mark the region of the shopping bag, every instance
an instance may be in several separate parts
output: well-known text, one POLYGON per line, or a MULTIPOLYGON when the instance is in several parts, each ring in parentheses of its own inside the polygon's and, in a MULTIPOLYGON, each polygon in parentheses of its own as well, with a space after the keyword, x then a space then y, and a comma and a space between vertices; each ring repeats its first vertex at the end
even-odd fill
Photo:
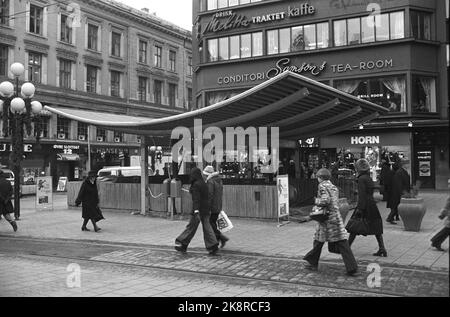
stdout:
POLYGON ((233 224, 232 223, 224 211, 221 211, 218 218, 217 222, 217 226, 218 230, 222 233, 225 233, 229 231, 234 228, 233 224))
POLYGON ((330 253, 339 254, 341 254, 339 249, 338 242, 328 242, 328 249, 330 253))

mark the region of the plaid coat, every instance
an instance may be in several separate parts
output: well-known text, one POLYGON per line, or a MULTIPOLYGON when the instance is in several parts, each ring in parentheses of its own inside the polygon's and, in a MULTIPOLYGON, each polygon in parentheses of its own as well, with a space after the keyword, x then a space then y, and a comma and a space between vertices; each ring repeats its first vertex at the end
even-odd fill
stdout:
POLYGON ((343 220, 340 213, 338 204, 339 200, 339 192, 336 186, 335 186, 329 181, 324 181, 319 184, 318 197, 315 204, 319 207, 324 207, 328 209, 329 213, 329 219, 325 222, 318 224, 314 239, 319 242, 323 243, 328 242, 337 242, 348 239, 348 234, 345 228, 343 220))

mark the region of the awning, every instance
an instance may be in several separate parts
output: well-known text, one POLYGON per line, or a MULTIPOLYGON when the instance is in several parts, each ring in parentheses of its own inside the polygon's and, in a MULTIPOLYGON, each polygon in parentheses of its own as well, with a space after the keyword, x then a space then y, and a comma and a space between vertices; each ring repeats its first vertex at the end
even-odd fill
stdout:
POLYGON ((285 72, 251 89, 229 99, 205 108, 183 114, 157 119, 117 115, 65 108, 47 106, 46 109, 61 116, 74 120, 116 131, 133 134, 149 136, 168 136, 177 127, 193 128, 195 119, 202 119, 203 128, 214 127, 222 128, 231 127, 280 127, 280 139, 295 140, 311 137, 317 137, 334 134, 372 120, 387 112, 386 108, 358 98, 298 74, 290 72, 285 72))
POLYGON ((57 161, 79 161, 81 160, 79 155, 77 154, 57 154, 57 161))

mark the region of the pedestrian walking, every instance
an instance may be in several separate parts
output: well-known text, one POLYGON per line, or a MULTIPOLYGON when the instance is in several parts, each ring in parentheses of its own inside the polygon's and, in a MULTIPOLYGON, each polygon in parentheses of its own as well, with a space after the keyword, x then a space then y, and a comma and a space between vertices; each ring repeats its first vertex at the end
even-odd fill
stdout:
MULTIPOLYGON (((447 200, 446 204, 439 217, 442 220, 446 218, 445 227, 431 239, 432 244, 432 248, 433 247, 440 251, 444 251, 441 246, 444 241, 449 237, 450 233, 450 196, 447 200)), ((450 179, 449 181, 449 189, 450 187, 450 179)))
MULTIPOLYGON (((374 183, 370 176, 370 166, 367 160, 361 159, 356 162, 355 167, 358 173, 358 202, 354 217, 360 217, 367 227, 363 235, 368 236, 375 235, 379 246, 379 252, 372 254, 375 256, 387 257, 387 252, 384 244, 383 233, 383 225, 382 218, 374 198, 373 196, 374 192, 374 183)), ((359 232, 350 232, 349 243, 351 247, 357 235, 362 234, 359 232)))
POLYGON ((329 215, 328 220, 319 223, 314 238, 313 250, 308 253, 303 259, 309 263, 305 268, 310 270, 317 271, 320 257, 323 246, 327 241, 329 245, 334 244, 342 257, 347 271, 347 275, 353 276, 357 274, 358 266, 347 240, 348 235, 345 229, 343 220, 340 213, 338 204, 339 198, 339 193, 338 188, 331 183, 331 173, 326 169, 320 169, 317 174, 319 182, 318 198, 316 200, 316 206, 320 208, 327 208, 329 215))
POLYGON ((218 246, 219 244, 210 223, 210 209, 208 199, 208 187, 202 176, 202 172, 199 168, 195 168, 191 171, 190 180, 191 185, 190 192, 192 197, 193 207, 192 213, 188 225, 182 234, 175 241, 176 245, 175 248, 177 251, 185 253, 191 241, 195 235, 200 224, 202 224, 204 241, 206 249, 207 249, 210 255, 216 255, 218 251, 218 246))
POLYGON ((411 188, 410 177, 408 173, 403 167, 400 160, 393 164, 394 174, 392 178, 392 185, 391 190, 389 196, 388 208, 390 208, 391 212, 386 220, 389 223, 396 225, 395 219, 397 221, 401 220, 399 217, 398 206, 400 205, 402 196, 410 193, 411 188))
POLYGON ((392 170, 391 166, 388 161, 384 158, 383 157, 381 165, 380 182, 380 191, 383 197, 383 201, 388 203, 389 206, 389 202, 390 196, 392 189, 392 180, 394 175, 394 171, 392 170))
POLYGON ((14 208, 11 200, 13 195, 13 188, 9 180, 7 180, 4 172, 0 169, 0 213, 11 225, 14 231, 17 232, 18 228, 16 221, 12 218, 11 214, 14 214, 14 208))
POLYGON ((223 192, 223 183, 219 172, 215 172, 214 168, 212 166, 208 166, 204 169, 203 174, 205 175, 208 188, 208 198, 211 216, 210 217, 210 223, 213 230, 215 234, 217 241, 219 241, 222 249, 226 244, 230 239, 221 233, 217 226, 217 222, 219 215, 222 210, 223 192))
POLYGON ((84 220, 81 230, 84 231, 90 231, 87 227, 88 222, 91 221, 93 226, 96 233, 102 230, 97 226, 97 222, 98 222, 104 219, 101 211, 99 207, 99 197, 96 180, 97 174, 92 171, 88 173, 87 179, 83 183, 81 187, 77 198, 75 203, 78 208, 82 203, 82 217, 84 220))

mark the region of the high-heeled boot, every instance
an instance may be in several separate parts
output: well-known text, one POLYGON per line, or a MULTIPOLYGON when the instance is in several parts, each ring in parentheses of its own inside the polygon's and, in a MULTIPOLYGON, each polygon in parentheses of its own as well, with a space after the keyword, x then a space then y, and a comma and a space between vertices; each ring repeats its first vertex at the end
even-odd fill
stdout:
POLYGON ((10 223, 15 233, 16 231, 17 233, 18 227, 16 221, 10 221, 10 223))
POLYGON ((89 232, 91 230, 87 229, 88 220, 84 220, 81 230, 84 232, 85 231, 89 232))
POLYGON ((373 254, 373 256, 383 257, 387 257, 387 252, 384 243, 383 237, 382 235, 378 235, 376 236, 379 247, 379 251, 378 252, 373 254))

